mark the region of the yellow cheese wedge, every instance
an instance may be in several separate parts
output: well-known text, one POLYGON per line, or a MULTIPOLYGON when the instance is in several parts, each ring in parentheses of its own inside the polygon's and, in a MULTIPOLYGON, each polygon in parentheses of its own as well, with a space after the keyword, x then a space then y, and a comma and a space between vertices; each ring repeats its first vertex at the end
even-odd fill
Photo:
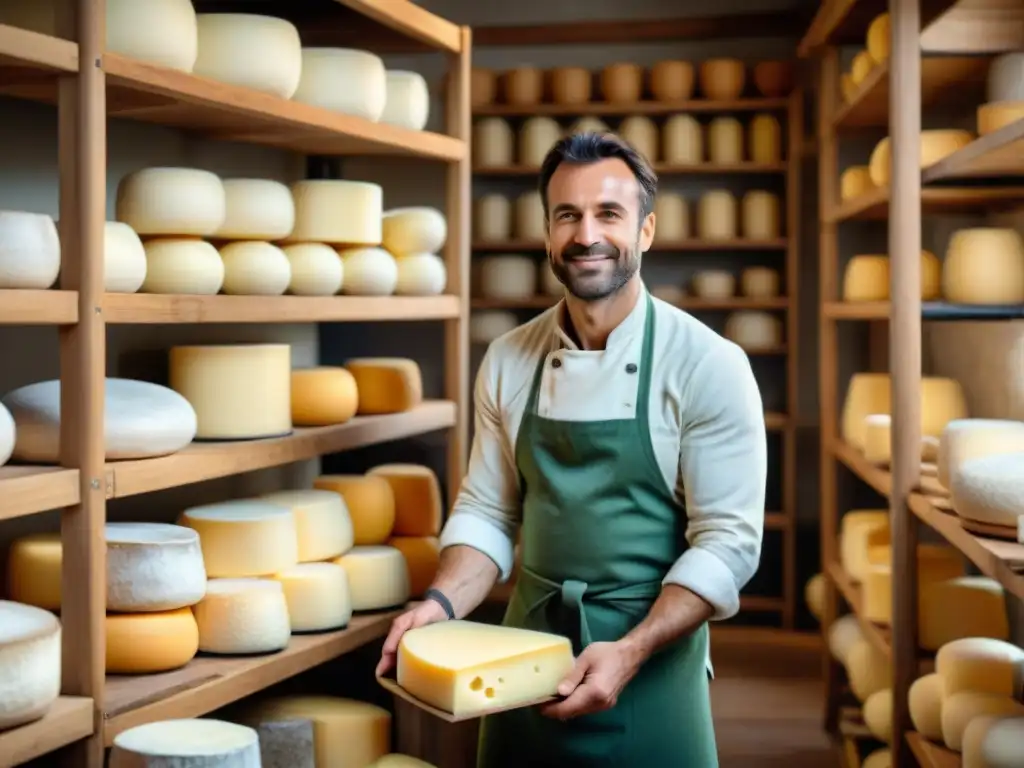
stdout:
POLYGON ((942 737, 941 715, 943 696, 943 678, 935 672, 920 677, 911 684, 908 695, 908 702, 910 717, 915 729, 923 736, 933 741, 941 741, 942 737))
POLYGON ((940 648, 936 656, 936 672, 942 678, 943 694, 947 696, 965 690, 1017 698, 1024 697, 1024 650, 1006 641, 981 637, 969 637, 949 642, 940 648))
POLYGON ((359 394, 358 415, 375 415, 396 413, 409 410, 421 404, 423 399, 421 371, 417 363, 413 360, 401 358, 361 358, 348 360, 345 366, 355 378, 359 394))
POLYGON ((405 560, 409 576, 410 598, 416 598, 422 596, 432 583, 436 576, 440 561, 440 551, 439 540, 435 536, 424 537, 398 536, 390 538, 387 543, 401 552, 405 560))
POLYGON ((199 648, 199 630, 192 611, 189 607, 172 611, 137 614, 108 614, 105 621, 106 641, 106 672, 110 674, 150 674, 169 671, 183 666, 193 659, 199 648))
POLYGON ((399 536, 435 536, 440 533, 443 513, 439 481, 436 475, 430 467, 413 464, 386 464, 375 467, 368 472, 367 476, 378 476, 386 480, 391 487, 394 496, 395 514, 393 533, 399 536))
POLYGON ((358 390, 354 376, 346 368, 321 366, 313 368, 293 370, 291 374, 291 411, 292 421, 295 426, 322 426, 346 423, 357 413, 359 399, 358 390))
POLYGON ((314 488, 334 492, 343 498, 351 520, 354 545, 382 545, 392 534, 395 525, 396 511, 395 497, 391 485, 385 478, 378 475, 324 475, 315 479, 314 488))

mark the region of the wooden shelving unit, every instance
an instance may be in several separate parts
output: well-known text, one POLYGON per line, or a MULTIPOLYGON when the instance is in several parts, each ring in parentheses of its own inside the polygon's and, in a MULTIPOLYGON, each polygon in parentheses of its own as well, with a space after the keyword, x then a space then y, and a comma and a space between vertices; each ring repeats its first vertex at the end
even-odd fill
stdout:
MULTIPOLYGON (((0 325, 57 325, 60 330, 64 466, 0 468, 0 521, 62 509, 63 573, 63 694, 44 719, 0 734, 0 766, 17 765, 70 745, 69 766, 102 768, 105 748, 121 730, 156 719, 200 716, 385 635, 395 610, 355 617, 346 630, 313 637, 294 637, 287 650, 275 655, 241 659, 198 658, 177 673, 127 678, 105 675, 105 551, 103 533, 108 499, 162 490, 440 430, 448 432, 448 487, 454 493, 465 471, 468 403, 470 32, 410 3, 340 0, 330 12, 345 31, 382 25, 448 57, 445 134, 408 130, 348 116, 134 60, 105 50, 105 1, 77 0, 69 39, 58 39, 0 24, 0 95, 54 104, 59 125, 60 237, 63 249, 60 286, 48 291, 0 290, 0 325), (445 295, 430 297, 307 297, 185 296, 104 294, 104 225, 107 194, 108 118, 131 119, 185 130, 202 137, 274 147, 305 155, 392 155, 446 164, 445 205, 449 235, 443 256, 449 278, 445 295), (106 324, 269 323, 441 321, 445 324, 445 397, 396 415, 356 418, 338 427, 299 429, 287 437, 238 443, 197 443, 176 454, 149 460, 106 463, 103 444, 106 324)), ((288 19, 296 9, 284 2, 268 12, 288 19)), ((295 21, 305 42, 308 25, 295 21)))

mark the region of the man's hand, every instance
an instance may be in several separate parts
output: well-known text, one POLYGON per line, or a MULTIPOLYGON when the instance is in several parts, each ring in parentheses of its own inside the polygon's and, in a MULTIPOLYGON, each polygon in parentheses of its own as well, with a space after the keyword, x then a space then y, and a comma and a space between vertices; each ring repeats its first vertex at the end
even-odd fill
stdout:
POLYGON ((621 642, 599 642, 589 645, 579 656, 573 669, 559 684, 557 691, 564 700, 543 705, 539 709, 546 716, 562 720, 606 710, 615 706, 619 695, 641 666, 642 656, 629 645, 621 642))
POLYGON ((443 607, 434 600, 426 600, 421 604, 397 617, 393 622, 391 628, 383 646, 381 659, 376 669, 376 675, 380 677, 387 673, 395 664, 400 641, 406 631, 430 624, 446 620, 447 615, 443 607))

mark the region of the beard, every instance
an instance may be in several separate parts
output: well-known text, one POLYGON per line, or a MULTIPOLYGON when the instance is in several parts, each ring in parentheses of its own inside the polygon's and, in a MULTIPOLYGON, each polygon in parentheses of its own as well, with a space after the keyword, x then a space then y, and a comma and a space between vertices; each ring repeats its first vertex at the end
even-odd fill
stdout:
POLYGON ((621 289, 638 271, 640 264, 639 246, 622 251, 606 242, 589 246, 574 244, 568 246, 557 261, 549 251, 548 257, 551 268, 557 278, 571 295, 583 301, 594 302, 607 298, 621 289), (582 257, 604 256, 608 258, 592 261, 583 261, 582 257))

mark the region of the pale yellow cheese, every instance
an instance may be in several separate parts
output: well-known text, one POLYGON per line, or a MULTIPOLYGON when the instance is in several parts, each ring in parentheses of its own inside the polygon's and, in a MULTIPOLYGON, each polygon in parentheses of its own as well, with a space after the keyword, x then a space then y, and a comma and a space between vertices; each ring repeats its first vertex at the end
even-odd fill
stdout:
POLYGON ((933 741, 941 741, 942 735, 941 717, 943 698, 943 678, 935 672, 918 678, 911 684, 908 694, 908 705, 910 717, 915 729, 923 736, 933 741))
POLYGON ((205 566, 209 578, 247 577, 271 575, 299 562, 295 518, 288 508, 259 499, 242 499, 186 508, 178 523, 194 529, 199 533, 205 566))
POLYGON ((276 296, 283 295, 291 282, 291 266, 287 255, 277 246, 267 242, 255 241, 240 241, 227 244, 221 247, 219 253, 224 265, 224 279, 221 291, 229 295, 247 295, 276 296))
POLYGON ((748 149, 749 159, 753 162, 763 164, 772 164, 780 162, 782 158, 782 133, 780 124, 777 118, 771 114, 759 114, 754 116, 750 124, 748 136, 748 149))
POLYGON ((302 53, 299 33, 295 25, 286 20, 270 16, 241 13, 202 13, 197 16, 198 52, 193 71, 196 75, 269 94, 282 99, 290 99, 298 89, 302 67, 302 53))
POLYGON ((140 289, 142 293, 164 294, 216 295, 223 285, 225 274, 224 263, 216 248, 208 242, 193 238, 181 238, 164 237, 147 240, 143 244, 146 260, 146 273, 140 289))
POLYGON ((840 432, 843 440, 853 447, 862 451, 865 443, 865 418, 872 414, 890 414, 890 378, 888 374, 880 373, 856 373, 851 377, 843 406, 840 432))
POLYGON ((890 41, 891 33, 890 15, 886 12, 875 17, 870 24, 867 31, 866 41, 867 51, 874 63, 881 64, 888 60, 891 48, 890 41))
POLYGON ((336 245, 379 245, 382 240, 383 191, 380 185, 366 182, 328 179, 308 179, 293 183, 291 189, 295 205, 295 225, 290 235, 285 239, 289 242, 318 242, 336 245))
POLYGON ((701 62, 699 68, 699 82, 701 91, 707 99, 726 101, 738 98, 743 91, 746 81, 746 68, 744 62, 738 59, 730 58, 713 58, 701 62))
POLYGON ((1019 452, 974 458, 961 465, 959 471, 953 476, 950 491, 954 509, 961 518, 988 525, 1003 527, 1011 536, 1017 526, 1019 517, 1024 514, 1024 452, 1019 452))
POLYGON ((562 134, 562 130, 558 123, 552 118, 544 116, 537 116, 529 118, 523 122, 518 135, 517 156, 517 165, 529 167, 539 167, 550 148, 558 141, 562 134))
POLYGON ((263 500, 290 510, 293 517, 296 531, 299 563, 322 561, 341 555, 354 545, 354 533, 350 514, 342 496, 330 490, 313 489, 275 491, 261 496, 263 500))
MULTIPOLYGON (((889 258, 884 255, 856 255, 847 262, 843 280, 843 300, 851 302, 866 301, 885 301, 889 300, 890 268, 889 258)), ((923 249, 921 256, 921 301, 930 301, 939 299, 941 294, 941 284, 942 264, 933 253, 923 249)))
POLYGON ((387 479, 378 475, 324 475, 315 479, 314 488, 332 492, 342 497, 350 517, 353 531, 353 541, 355 545, 376 545, 385 543, 392 534, 396 518, 396 504, 394 491, 387 479))
POLYGON ((287 606, 291 632, 317 632, 341 629, 347 625, 353 615, 346 570, 334 563, 320 562, 308 562, 292 566, 273 576, 282 586, 287 606))
POLYGON ((410 358, 351 358, 345 364, 345 368, 350 371, 355 378, 359 395, 359 403, 357 413, 361 415, 374 415, 398 413, 414 408, 422 403, 423 397, 421 372, 417 363, 410 358))
POLYGON ((414 464, 396 464, 380 465, 371 469, 366 475, 383 477, 393 490, 395 511, 393 533, 398 536, 411 536, 415 537, 434 536, 440 534, 443 512, 440 486, 437 476, 430 467, 414 464))
POLYGON ((745 310, 731 313, 726 319, 723 335, 747 351, 770 350, 783 344, 783 326, 780 318, 767 312, 759 311, 745 310))
POLYGON ((165 167, 150 167, 128 174, 119 181, 115 200, 116 220, 128 224, 141 236, 210 236, 216 233, 224 222, 226 214, 226 199, 223 185, 219 177, 209 171, 187 168, 165 167))
MULTIPOLYGON (((922 170, 953 154, 969 144, 975 137, 968 131, 949 129, 951 130, 922 130, 920 138, 920 156, 919 163, 922 170)), ((891 140, 887 137, 879 142, 872 152, 869 161, 869 172, 873 183, 879 187, 885 187, 890 183, 891 173, 891 140)))
POLYGON ((742 270, 740 280, 740 291, 743 296, 756 299, 764 299, 777 297, 780 292, 780 275, 778 271, 767 267, 749 267, 742 270))
POLYGON ((387 81, 385 64, 380 56, 365 50, 346 48, 316 47, 303 47, 301 53, 301 75, 298 87, 292 97, 294 101, 377 122, 385 111, 387 99, 387 81))
POLYGON ((676 114, 667 118, 664 124, 662 132, 662 156, 664 162, 676 165, 695 165, 704 161, 704 152, 703 129, 695 117, 687 114, 676 114))
POLYGON ((236 178, 223 180, 226 214, 223 222, 214 235, 219 240, 276 240, 286 237, 291 233, 295 223, 295 204, 290 189, 280 182, 264 179, 236 178))
POLYGON ((846 512, 842 517, 840 525, 840 562, 847 575, 855 582, 861 581, 869 565, 868 552, 870 534, 874 531, 888 532, 890 524, 888 510, 879 510, 859 509, 846 512))
POLYGON ((711 300, 731 298, 735 295, 736 282, 734 274, 724 270, 712 270, 700 270, 695 274, 692 281, 693 292, 697 297, 711 300))
POLYGON ((712 240, 728 240, 737 238, 738 223, 737 206, 736 198, 728 190, 711 190, 701 196, 698 205, 698 236, 703 239, 712 240))
POLYGON ((872 414, 865 418, 864 436, 865 440, 863 452, 866 460, 872 464, 885 465, 891 461, 891 416, 886 414, 872 414))
POLYGON ((804 599, 809 611, 814 618, 820 622, 824 613, 825 592, 827 585, 826 576, 822 573, 817 573, 806 582, 804 589, 804 599))
MULTIPOLYGON (((135 293, 141 288, 145 280, 147 268, 146 251, 140 238, 130 226, 121 222, 109 221, 104 224, 104 290, 113 293, 135 293)), ((0 280, 0 282, 9 282, 9 280, 0 280)))
POLYGON ((941 676, 943 683, 943 695, 948 696, 964 690, 1016 698, 1024 698, 1024 649, 1004 640, 982 637, 967 637, 945 643, 936 654, 936 673, 941 676))
POLYGON ((483 242, 506 242, 512 238, 512 204, 509 198, 500 194, 487 194, 474 199, 473 231, 474 239, 483 242))
POLYGON ((716 117, 708 124, 708 159, 711 164, 733 164, 743 162, 744 155, 743 127, 737 119, 732 117, 716 117))
POLYGON ((869 74, 875 65, 869 53, 865 50, 860 50, 854 57, 851 64, 850 75, 854 85, 858 86, 862 84, 869 74))
POLYGON ((396 257, 425 253, 436 254, 443 248, 447 238, 447 219, 442 212, 433 207, 419 207, 396 208, 384 212, 382 218, 382 246, 396 257))
POLYGON ((149 0, 143 3, 136 0, 107 0, 105 34, 107 51, 152 64, 186 72, 192 72, 198 53, 197 16, 190 0, 149 0))
POLYGON ((397 261, 386 249, 375 247, 363 247, 339 250, 344 276, 341 292, 346 295, 385 296, 393 294, 398 285, 399 275, 397 261))
POLYGON ((617 132, 650 162, 658 161, 659 135, 658 128, 650 118, 642 115, 636 115, 625 118, 620 124, 617 132))
POLYGON ((402 554, 405 560, 408 572, 411 598, 421 597, 434 581, 440 564, 440 550, 439 541, 436 536, 395 536, 387 540, 387 544, 399 550, 402 554))
POLYGON ((549 82, 552 99, 555 104, 571 105, 578 104, 584 104, 590 101, 592 93, 592 75, 590 71, 582 67, 557 67, 549 72, 549 82))
POLYGON ((938 480, 947 489, 951 487, 952 477, 956 475, 964 464, 974 459, 995 455, 1024 451, 1024 422, 1004 419, 978 419, 970 418, 949 421, 941 433, 937 460, 938 480))
POLYGON ((142 724, 118 733, 114 738, 110 758, 110 768, 161 768, 166 765, 178 768, 208 768, 217 765, 239 768, 261 768, 261 757, 258 733, 249 727, 218 720, 197 718, 158 721, 142 724))
POLYGON ((875 188, 870 176, 868 166, 851 166, 843 171, 840 178, 840 199, 844 201, 857 198, 871 191, 875 188))
POLYGON ((979 105, 977 109, 977 129, 979 136, 984 136, 999 130, 1008 125, 1024 118, 1024 100, 1016 101, 996 101, 979 105))
POLYGON ((1024 303, 1024 238, 1012 228, 982 227, 957 230, 950 239, 943 268, 943 292, 946 300, 955 303, 988 305, 1024 303))
POLYGON ((849 657, 849 652, 856 644, 866 638, 856 616, 852 614, 848 614, 836 619, 828 628, 828 644, 830 652, 834 659, 845 666, 849 657))
POLYGON ((963 735, 971 721, 979 717, 989 715, 1024 716, 1024 704, 1008 697, 970 691, 960 691, 944 699, 942 709, 942 737, 946 746, 955 751, 961 751, 963 744, 963 735))
POLYGON ((921 435, 939 438, 946 425, 951 421, 968 417, 968 412, 965 394, 961 385, 954 379, 943 377, 921 377, 921 435))
POLYGON ((353 611, 372 611, 393 608, 406 604, 410 597, 409 574, 405 559, 399 550, 390 546, 356 546, 344 555, 332 561, 344 568, 347 573, 353 611))
POLYGON ((47 289, 53 286, 59 275, 61 264, 61 244, 54 219, 47 215, 18 211, 0 211, 0 289, 47 289))
POLYGON ((512 166, 514 162, 514 149, 515 139, 513 131, 507 120, 499 117, 486 117, 474 122, 471 145, 474 163, 477 168, 500 168, 512 166))
POLYGON ((288 608, 281 582, 270 579, 246 578, 225 578, 209 580, 205 597, 193 610, 199 630, 199 649, 204 652, 228 655, 268 653, 280 650, 287 646, 291 632, 288 608))
POLYGON ((744 238, 756 240, 770 240, 778 238, 781 232, 780 203, 778 196, 770 192, 762 190, 753 190, 745 193, 742 198, 741 209, 742 234, 744 238))
POLYGON ((0 731, 29 723, 44 716, 61 693, 61 650, 62 630, 60 622, 54 615, 42 609, 16 602, 0 600, 0 731))
POLYGON ((891 750, 883 748, 870 752, 861 764, 861 768, 892 768, 892 757, 891 750))
POLYGON ((485 256, 474 261, 479 271, 480 294, 485 298, 511 300, 531 299, 536 293, 538 278, 536 260, 530 256, 515 254, 499 254, 491 256, 485 256))
POLYGON ((853 644, 848 651, 845 664, 851 690, 857 699, 863 703, 874 693, 892 687, 892 668, 891 661, 885 655, 866 639, 862 639, 853 644))
POLYGON ((318 366, 313 368, 295 369, 291 373, 291 419, 294 426, 325 426, 345 423, 354 417, 358 409, 359 393, 355 378, 347 369, 339 366, 318 366))
POLYGON ((447 282, 447 270, 444 260, 435 254, 427 253, 420 253, 400 257, 395 259, 397 270, 397 276, 394 294, 401 296, 431 296, 440 295, 445 289, 447 282))
POLYGON ((887 744, 892 744, 893 693, 890 687, 876 692, 869 696, 864 703, 862 714, 866 726, 872 735, 879 740, 887 744))
POLYGON ((922 649, 936 651, 948 642, 965 637, 986 637, 1004 640, 1009 640, 1009 629, 1004 600, 1004 591, 1000 584, 994 580, 983 576, 962 576, 955 579, 929 584, 919 591, 919 645, 922 649))
POLYGON ((572 669, 574 662, 571 643, 568 638, 541 632, 463 621, 448 621, 413 629, 404 634, 399 646, 397 666, 397 682, 416 698, 442 710, 457 715, 469 715, 497 707, 509 707, 554 694, 561 679, 572 669))
POLYGON ((182 608, 173 611, 137 614, 107 614, 105 621, 106 653, 106 673, 111 674, 151 674, 168 671, 182 667, 194 658, 199 648, 199 633, 197 623, 190 608, 182 608))
POLYGON ((12 542, 7 557, 7 573, 6 594, 13 601, 57 612, 61 609, 61 573, 62 555, 61 534, 57 532, 32 534, 21 537, 12 542))
POLYGON ((548 226, 545 220, 543 200, 538 190, 531 190, 520 195, 516 198, 514 216, 514 235, 516 239, 528 241, 543 241, 547 234, 548 226))
MULTIPOLYGON (((863 574, 862 611, 864 618, 875 623, 888 626, 892 624, 892 599, 894 587, 892 581, 892 555, 890 545, 874 546, 869 551, 869 564, 863 574)), ((963 574, 963 562, 958 550, 942 545, 919 544, 917 551, 917 566, 919 590, 925 591, 930 585, 959 577, 963 574)))
POLYGON ((685 198, 681 194, 670 192, 659 192, 655 201, 655 207, 654 211, 657 223, 656 234, 657 242, 677 242, 688 239, 690 235, 690 224, 688 204, 685 198))
POLYGON ((415 131, 422 131, 429 120, 430 110, 430 92, 425 78, 418 72, 402 70, 387 70, 386 75, 386 85, 387 95, 385 107, 379 122, 415 131))
POLYGON ((1021 768, 1024 764, 1024 751, 1021 747, 1024 742, 1024 716, 984 715, 973 718, 964 731, 962 738, 962 749, 963 755, 962 768, 1021 768))

